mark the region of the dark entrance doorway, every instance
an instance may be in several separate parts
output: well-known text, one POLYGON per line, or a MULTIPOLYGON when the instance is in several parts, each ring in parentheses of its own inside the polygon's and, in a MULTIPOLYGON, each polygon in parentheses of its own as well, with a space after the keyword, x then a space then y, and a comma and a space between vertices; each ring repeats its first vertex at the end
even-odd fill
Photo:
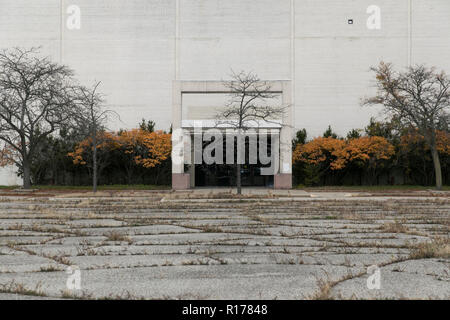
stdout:
MULTIPOLYGON (((196 187, 229 187, 236 186, 236 166, 232 165, 209 165, 204 164, 200 165, 196 165, 195 174, 195 181, 196 187)), ((260 166, 247 164, 241 166, 241 176, 242 186, 267 187, 273 187, 273 176, 262 176, 260 166)))
MULTIPOLYGON (((232 187, 236 186, 236 165, 232 164, 218 164, 208 165, 204 163, 202 164, 195 165, 195 187, 232 187)), ((258 156, 258 164, 249 164, 249 138, 247 137, 245 141, 245 149, 246 160, 245 164, 241 165, 241 178, 242 186, 247 187, 273 187, 274 178, 271 174, 270 176, 261 174, 261 169, 265 167, 270 167, 270 165, 262 165, 258 156)), ((267 155, 270 156, 271 146, 270 135, 267 142, 267 155)), ((237 140, 235 137, 235 164, 237 160, 237 140)), ((212 142, 203 143, 203 149, 208 146, 212 142)), ((226 163, 226 151, 224 145, 224 161, 222 162, 226 163)), ((259 137, 258 139, 258 154, 259 156, 259 137)), ((225 136, 223 142, 226 139, 225 136)))

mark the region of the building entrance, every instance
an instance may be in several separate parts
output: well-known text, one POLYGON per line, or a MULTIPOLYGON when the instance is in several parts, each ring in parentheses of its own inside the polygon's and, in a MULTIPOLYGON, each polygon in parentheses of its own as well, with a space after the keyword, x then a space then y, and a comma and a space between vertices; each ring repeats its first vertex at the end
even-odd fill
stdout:
MULTIPOLYGON (((237 174, 237 142, 235 137, 234 152, 234 164, 226 164, 226 149, 224 144, 222 164, 207 164, 204 162, 201 164, 195 164, 194 176, 195 176, 192 187, 232 187, 236 186, 237 174)), ((256 163, 250 160, 250 141, 247 136, 245 139, 245 163, 241 165, 241 183, 243 187, 273 187, 273 175, 264 175, 261 169, 269 167, 272 164, 266 165, 262 164, 258 156, 256 163)), ((265 154, 271 157, 271 141, 270 136, 267 138, 265 154)), ((260 153, 259 136, 254 140, 255 150, 259 155, 260 153)), ((209 143, 203 143, 203 150, 207 147, 209 143)), ((230 138, 225 135, 223 137, 224 141, 230 138)))

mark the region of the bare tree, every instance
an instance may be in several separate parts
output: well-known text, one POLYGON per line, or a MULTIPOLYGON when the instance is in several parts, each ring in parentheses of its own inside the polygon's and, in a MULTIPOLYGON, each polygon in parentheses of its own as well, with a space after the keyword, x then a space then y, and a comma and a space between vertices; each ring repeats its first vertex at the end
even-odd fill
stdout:
POLYGON ((76 111, 73 115, 75 129, 82 135, 82 137, 90 140, 92 144, 92 161, 91 165, 92 171, 92 181, 93 193, 97 192, 99 165, 98 148, 99 144, 105 143, 105 136, 106 124, 111 114, 116 114, 114 111, 103 108, 105 102, 102 96, 98 91, 101 82, 98 82, 91 88, 80 86, 75 89, 76 103, 77 106, 76 111))
POLYGON ((442 175, 439 154, 437 149, 436 130, 442 127, 442 123, 448 123, 450 103, 450 81, 447 75, 443 72, 438 73, 434 68, 428 68, 423 65, 409 67, 405 72, 400 72, 394 71, 392 64, 382 62, 378 67, 372 69, 376 74, 378 92, 376 96, 364 100, 362 105, 383 105, 387 114, 396 119, 405 125, 414 126, 424 137, 427 144, 430 148, 435 170, 436 186, 438 189, 442 189, 442 175))
MULTIPOLYGON (((227 81, 223 83, 230 90, 230 98, 226 106, 216 116, 216 121, 217 125, 224 125, 234 128, 237 132, 238 138, 251 128, 257 126, 261 121, 281 124, 275 120, 281 119, 286 108, 282 106, 271 106, 267 105, 267 100, 277 97, 277 94, 273 92, 270 83, 261 80, 257 75, 250 72, 242 71, 238 73, 232 72, 232 81, 227 81)), ((236 163, 237 193, 242 194, 241 171, 241 165, 238 160, 236 163)))
POLYGON ((7 159, 3 159, 3 163, 14 163, 22 174, 23 180, 23 187, 27 189, 31 188, 31 163, 34 157, 39 150, 39 146, 45 138, 64 126, 70 118, 73 99, 72 93, 73 71, 67 67, 53 62, 48 58, 39 57, 39 51, 35 48, 27 50, 17 48, 10 50, 3 50, 0 54, 0 140, 3 144, 2 157, 7 159))

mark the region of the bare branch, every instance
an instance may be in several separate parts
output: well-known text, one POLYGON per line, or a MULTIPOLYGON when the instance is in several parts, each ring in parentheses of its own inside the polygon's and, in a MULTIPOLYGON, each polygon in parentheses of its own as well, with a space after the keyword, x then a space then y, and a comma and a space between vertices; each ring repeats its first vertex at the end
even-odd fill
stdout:
POLYGON ((438 188, 442 188, 442 176, 439 157, 436 146, 436 129, 444 127, 448 131, 448 123, 450 107, 450 80, 444 72, 437 73, 435 68, 428 68, 423 65, 413 66, 402 72, 396 72, 391 64, 382 62, 378 67, 370 69, 376 74, 377 83, 376 86, 378 91, 376 96, 363 100, 362 104, 367 106, 378 105, 383 105, 387 114, 396 118, 402 123, 407 126, 412 126, 418 129, 423 135, 431 150, 435 169, 436 183, 438 188))
POLYGON ((70 117, 69 110, 73 107, 70 87, 74 86, 73 71, 67 67, 53 62, 48 58, 39 57, 39 48, 26 49, 15 48, 0 52, 0 138, 20 155, 21 159, 17 166, 22 167, 24 174, 24 187, 30 187, 29 167, 39 145, 44 138, 57 130, 66 126, 70 117))

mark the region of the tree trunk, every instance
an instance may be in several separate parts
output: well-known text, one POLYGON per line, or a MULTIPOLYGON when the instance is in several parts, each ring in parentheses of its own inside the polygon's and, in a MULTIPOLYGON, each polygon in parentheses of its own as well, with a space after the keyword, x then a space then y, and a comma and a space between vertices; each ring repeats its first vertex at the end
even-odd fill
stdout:
POLYGON ((240 195, 242 194, 241 177, 241 164, 238 163, 236 166, 237 182, 237 194, 240 195))
POLYGON ((97 191, 97 176, 98 172, 97 159, 97 143, 95 137, 93 140, 93 193, 96 193, 97 191))
POLYGON ((436 187, 438 190, 442 190, 442 174, 440 160, 439 155, 435 144, 431 148, 431 150, 433 161, 435 172, 436 183, 436 187))
POLYGON ((126 167, 126 174, 127 184, 130 185, 131 185, 133 173, 133 169, 130 167, 126 167))
POLYGON ((156 171, 154 183, 155 186, 158 185, 158 182, 161 170, 159 169, 161 168, 156 167, 155 169, 156 171))
POLYGON ((26 189, 31 189, 31 171, 29 161, 24 159, 23 162, 23 188, 26 189))

